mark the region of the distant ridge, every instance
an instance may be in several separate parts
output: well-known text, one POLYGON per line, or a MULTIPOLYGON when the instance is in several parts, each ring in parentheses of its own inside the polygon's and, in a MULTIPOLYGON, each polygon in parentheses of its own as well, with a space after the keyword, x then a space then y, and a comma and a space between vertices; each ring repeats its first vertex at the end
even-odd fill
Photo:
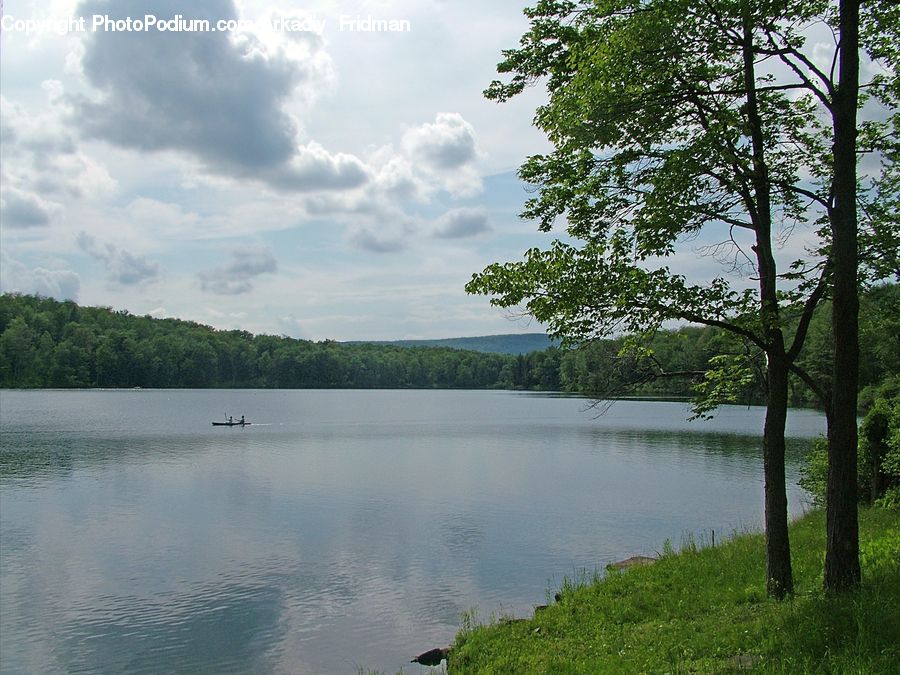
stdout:
POLYGON ((370 344, 389 345, 403 347, 440 347, 491 353, 519 355, 544 350, 553 346, 557 346, 558 342, 551 340, 545 333, 529 333, 525 334, 512 334, 421 340, 371 341, 355 341, 350 344, 370 344))

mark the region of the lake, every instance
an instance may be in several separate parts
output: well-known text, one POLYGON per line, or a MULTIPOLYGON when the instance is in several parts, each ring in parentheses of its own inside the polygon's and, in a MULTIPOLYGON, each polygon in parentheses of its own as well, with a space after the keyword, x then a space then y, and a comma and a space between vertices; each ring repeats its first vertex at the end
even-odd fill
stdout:
MULTIPOLYGON (((418 672, 408 661, 418 652, 452 643, 462 613, 527 615, 568 577, 635 554, 654 555, 668 538, 677 546, 687 533, 723 535, 762 525, 761 407, 724 407, 713 421, 689 422, 685 403, 619 401, 601 416, 581 398, 496 391, 138 390, 130 391, 0 391, 0 669, 4 673, 69 672, 233 672, 356 673, 358 668, 418 672), (254 422, 247 428, 212 427, 228 413, 254 422)), ((825 431, 824 417, 815 411, 793 410, 788 420, 790 509, 796 515, 805 508, 803 492, 795 486, 799 461, 808 439, 825 431)))

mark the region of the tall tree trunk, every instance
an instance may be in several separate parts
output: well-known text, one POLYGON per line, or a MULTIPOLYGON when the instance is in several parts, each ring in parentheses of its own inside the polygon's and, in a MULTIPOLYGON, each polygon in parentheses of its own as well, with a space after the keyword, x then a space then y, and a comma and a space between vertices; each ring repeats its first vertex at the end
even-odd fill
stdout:
POLYGON ((824 584, 827 591, 838 591, 854 587, 860 582, 857 500, 857 394, 859 374, 858 297, 858 264, 856 198, 856 150, 859 61, 859 0, 840 0, 840 79, 833 99, 834 159, 833 207, 831 215, 832 245, 833 312, 832 319, 834 346, 832 409, 832 423, 829 429, 829 465, 826 492, 827 530, 824 584))
POLYGON ((753 165, 752 183, 755 203, 748 205, 756 234, 756 243, 753 249, 756 254, 760 288, 760 313, 766 345, 767 367, 767 408, 763 442, 765 488, 765 521, 767 549, 767 591, 770 596, 780 599, 793 592, 793 584, 788 529, 787 501, 785 478, 785 431, 788 391, 788 363, 780 321, 777 291, 777 268, 772 247, 771 187, 765 155, 765 141, 758 103, 755 76, 755 60, 750 0, 745 0, 743 6, 743 38, 742 51, 747 118, 751 137, 753 165))
POLYGON ((788 519, 785 471, 785 428, 788 398, 788 364, 783 348, 768 356, 767 377, 768 381, 767 404, 764 437, 765 515, 767 566, 767 593, 772 597, 780 599, 793 592, 793 584, 788 529, 788 519))

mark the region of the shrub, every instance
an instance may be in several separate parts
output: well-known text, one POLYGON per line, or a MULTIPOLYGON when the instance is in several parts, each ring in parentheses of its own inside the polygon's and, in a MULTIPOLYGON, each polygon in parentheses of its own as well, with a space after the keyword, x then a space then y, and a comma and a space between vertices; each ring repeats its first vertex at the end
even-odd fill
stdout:
POLYGON ((827 446, 827 440, 822 436, 813 441, 811 447, 804 460, 800 473, 799 485, 811 495, 814 504, 824 507, 826 490, 828 469, 827 446))
POLYGON ((887 398, 880 398, 876 400, 864 420, 860 430, 860 454, 864 455, 867 466, 867 481, 872 501, 881 498, 889 488, 900 486, 900 394, 887 398))
MULTIPOLYGON (((879 506, 894 507, 900 502, 900 394, 887 398, 877 398, 873 404, 860 427, 858 457, 858 491, 860 502, 874 500, 879 506)), ((823 437, 814 440, 801 469, 800 486, 810 493, 815 504, 824 506, 828 471, 827 442, 823 437)))
POLYGON ((889 510, 900 511, 900 486, 893 486, 895 487, 888 488, 882 497, 875 501, 875 506, 889 510))

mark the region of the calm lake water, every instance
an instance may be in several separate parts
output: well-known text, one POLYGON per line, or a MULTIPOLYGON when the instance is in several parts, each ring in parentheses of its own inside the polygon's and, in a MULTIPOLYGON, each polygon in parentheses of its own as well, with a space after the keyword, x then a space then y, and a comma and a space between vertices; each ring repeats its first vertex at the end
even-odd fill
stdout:
MULTIPOLYGON (((0 670, 5 673, 72 672, 246 672, 355 673, 358 667, 416 673, 411 656, 453 640, 462 612, 527 614, 568 576, 635 554, 654 554, 668 537, 677 544, 685 533, 715 531, 717 536, 762 524, 763 489, 759 438, 763 409, 727 406, 712 422, 687 422, 687 405, 661 402, 618 402, 599 419, 583 399, 507 392, 437 391, 49 391, 0 393, 0 670), (254 421, 248 428, 211 427, 226 412, 254 421)), ((796 440, 824 432, 824 417, 812 411, 791 411, 787 433, 796 440)), ((794 440, 788 470, 793 485, 804 441, 794 440)), ((805 508, 801 491, 792 486, 789 497, 793 514, 805 508)))

